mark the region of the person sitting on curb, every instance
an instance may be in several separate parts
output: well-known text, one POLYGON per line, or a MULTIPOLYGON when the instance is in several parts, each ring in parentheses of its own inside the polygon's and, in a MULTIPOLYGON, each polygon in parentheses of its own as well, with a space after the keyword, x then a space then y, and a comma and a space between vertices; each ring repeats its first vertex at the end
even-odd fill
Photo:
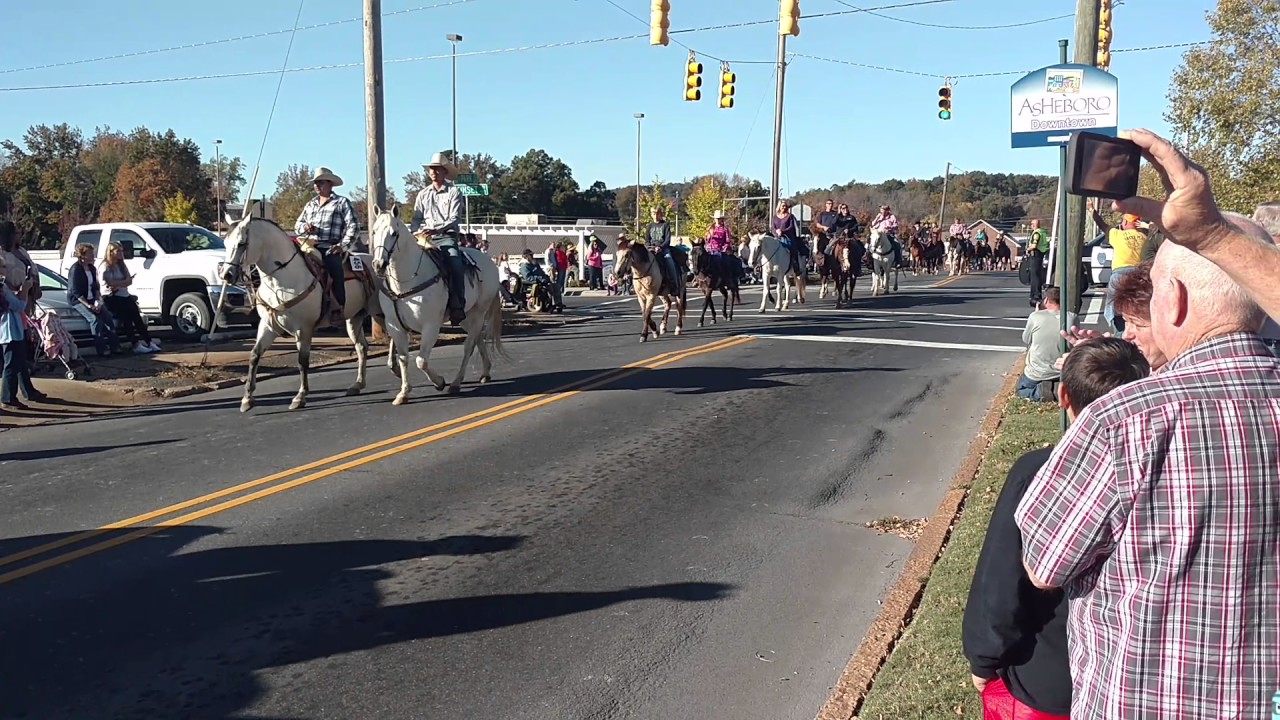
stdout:
MULTIPOLYGON (((1021 340, 1028 348, 1024 372, 1019 380, 1016 392, 1019 397, 1036 402, 1052 402, 1055 396, 1052 384, 1059 378, 1059 372, 1055 368, 1055 363, 1061 355, 1060 346, 1061 319, 1060 290, 1055 287, 1044 288, 1040 307, 1029 315, 1021 340)), ((1075 315, 1068 313, 1068 325, 1074 325, 1076 321, 1075 315)))
POLYGON ((104 301, 95 264, 96 251, 93 245, 81 242, 75 249, 74 254, 78 261, 72 265, 68 272, 68 302, 90 325, 97 354, 102 357, 108 357, 114 353, 119 354, 121 350, 114 320, 104 301))
MULTIPOLYGON (((1067 647, 1067 601, 1062 590, 1044 592, 1033 586, 1022 564, 1022 538, 1013 516, 1034 475, 1047 463, 1053 448, 1040 448, 1024 454, 1012 466, 995 505, 979 557, 964 611, 962 629, 963 651, 970 664, 973 684, 982 694, 986 718, 1067 718, 1071 705, 1071 683, 1067 647)), ((1058 389, 1058 402, 1072 420, 1094 401, 1118 387, 1145 377, 1151 368, 1133 344, 1114 338, 1099 338, 1080 343, 1067 357, 1058 389)))

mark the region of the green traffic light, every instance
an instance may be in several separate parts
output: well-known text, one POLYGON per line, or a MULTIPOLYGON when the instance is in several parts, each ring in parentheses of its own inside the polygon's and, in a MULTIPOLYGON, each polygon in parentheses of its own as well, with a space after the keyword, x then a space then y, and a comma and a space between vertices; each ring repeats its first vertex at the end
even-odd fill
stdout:
POLYGON ((943 110, 939 111, 938 115, 939 119, 944 120, 951 120, 951 110, 943 110))

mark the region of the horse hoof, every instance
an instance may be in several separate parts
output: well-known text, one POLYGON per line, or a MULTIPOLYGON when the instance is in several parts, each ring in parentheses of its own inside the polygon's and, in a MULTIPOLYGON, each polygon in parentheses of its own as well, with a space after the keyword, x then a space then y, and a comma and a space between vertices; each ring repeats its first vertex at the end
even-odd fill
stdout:
POLYGON ((641 344, 642 343, 646 343, 648 339, 646 336, 642 336, 640 339, 641 344))
POLYGON ((393 405, 397 405, 397 406, 406 404, 407 400, 407 396, 403 395, 397 395, 393 400, 393 405))
POLYGON ((249 398, 244 398, 240 405, 240 412, 244 413, 249 411, 254 405, 253 401, 249 398))
MULTIPOLYGON (((704 324, 701 320, 696 326, 700 328, 704 326, 704 324)), ((714 321, 713 319, 713 323, 714 325, 714 321)))
POLYGON ((674 335, 679 337, 682 333, 682 329, 678 326, 674 331, 674 335))
POLYGON ((346 390, 345 395, 346 397, 356 396, 360 395, 362 391, 360 387, 356 386, 352 386, 346 390))
POLYGON ((455 385, 449 385, 445 394, 452 395, 458 394, 460 390, 459 386, 455 385))
POLYGON ((446 383, 440 383, 442 384, 434 385, 434 386, 437 391, 444 391, 446 387, 446 383))
POLYGON ((491 381, 491 377, 488 375, 484 375, 479 378, 479 384, 486 384, 491 381))
POLYGON ((306 400, 302 398, 295 398, 291 403, 289 407, 290 410, 297 410, 303 408, 306 404, 306 400))

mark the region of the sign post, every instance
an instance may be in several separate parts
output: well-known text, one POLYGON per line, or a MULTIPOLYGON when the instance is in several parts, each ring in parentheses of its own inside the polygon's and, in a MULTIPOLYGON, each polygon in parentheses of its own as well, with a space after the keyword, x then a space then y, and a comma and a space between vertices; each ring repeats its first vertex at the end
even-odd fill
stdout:
MULTIPOLYGON (((1081 270, 1068 267, 1068 242, 1081 242, 1080 238, 1066 238, 1067 218, 1066 178, 1067 170, 1067 145, 1075 132, 1086 131, 1115 137, 1118 130, 1118 83, 1116 77, 1105 71, 1087 65, 1067 63, 1068 40, 1059 40, 1060 63, 1028 73, 1011 86, 1011 148, 1059 147, 1060 169, 1054 262, 1059 279, 1061 330, 1068 330, 1067 309, 1072 307, 1066 294, 1068 272, 1081 270)), ((1062 424, 1065 431, 1066 417, 1063 410, 1062 424)), ((1064 337, 1063 350, 1067 349, 1064 337)))

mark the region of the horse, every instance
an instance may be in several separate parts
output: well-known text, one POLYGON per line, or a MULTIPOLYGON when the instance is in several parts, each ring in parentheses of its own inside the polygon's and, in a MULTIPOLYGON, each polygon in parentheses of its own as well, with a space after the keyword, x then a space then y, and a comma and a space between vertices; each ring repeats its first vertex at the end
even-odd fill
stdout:
MULTIPOLYGON (((289 407, 292 411, 304 407, 309 390, 309 355, 315 329, 329 326, 323 288, 328 274, 317 251, 308 249, 274 222, 249 213, 233 227, 225 241, 227 254, 222 277, 229 283, 249 275, 248 267, 256 267, 262 280, 257 292, 257 305, 265 314, 259 324, 256 340, 250 352, 248 373, 240 409, 244 413, 253 407, 257 373, 262 356, 278 336, 287 335, 295 337, 301 385, 289 407)), ((346 297, 343 312, 347 334, 354 346, 357 358, 357 380, 345 391, 348 396, 358 395, 365 387, 368 344, 363 325, 365 318, 379 313, 375 293, 360 275, 369 259, 368 255, 355 254, 347 264, 346 297)))
POLYGON ((835 305, 836 309, 841 309, 847 303, 851 303, 857 279, 860 273, 859 263, 854 262, 852 258, 852 244, 847 234, 842 234, 834 240, 829 247, 831 251, 827 261, 831 266, 831 273, 834 280, 836 301, 835 305))
MULTIPOLYGON (((423 248, 399 217, 399 207, 394 205, 389 210, 375 209, 375 220, 369 234, 378 286, 378 297, 392 341, 387 363, 400 378, 402 387, 392 402, 396 405, 406 404, 412 389, 408 368, 410 331, 421 334, 421 339, 415 363, 438 391, 446 391, 445 379, 430 368, 428 359, 445 319, 448 302, 448 285, 443 269, 445 259, 439 250, 423 248)), ((459 369, 448 389, 448 394, 458 394, 471 355, 478 347, 483 366, 479 382, 490 382, 492 365, 490 349, 505 357, 502 342, 502 304, 500 298, 498 268, 485 252, 475 248, 463 248, 462 252, 466 261, 464 307, 466 316, 461 324, 466 336, 459 369)))
POLYGON ((927 272, 927 250, 920 237, 913 237, 908 241, 907 250, 912 262, 912 270, 913 276, 919 276, 921 272, 927 272))
POLYGON ((750 235, 750 264, 753 268, 759 261, 763 285, 762 300, 758 313, 764 313, 771 294, 771 279, 776 277, 778 281, 778 295, 775 307, 775 312, 790 308, 790 288, 786 279, 791 278, 797 289, 797 297, 803 302, 800 277, 804 270, 793 267, 791 252, 777 237, 761 233, 750 235))
POLYGON ((674 335, 681 336, 687 305, 687 290, 683 268, 687 266, 680 250, 674 247, 669 250, 676 261, 677 268, 681 270, 678 277, 673 279, 671 284, 675 286, 675 293, 671 292, 664 286, 659 259, 642 243, 631 243, 625 251, 620 251, 615 258, 615 274, 631 273, 635 292, 641 309, 643 327, 640 342, 647 342, 651 327, 660 338, 665 332, 673 303, 678 311, 674 335), (664 309, 660 325, 655 326, 652 316, 653 308, 658 297, 663 299, 664 309))
POLYGON ((829 282, 834 283, 835 275, 838 271, 837 264, 828 251, 835 241, 830 236, 814 229, 816 240, 815 247, 814 264, 820 280, 820 288, 819 299, 827 298, 829 282))
POLYGON ((733 318, 733 309, 738 291, 738 268, 731 265, 738 262, 736 255, 714 255, 707 251, 702 243, 694 244, 691 260, 695 272, 694 283, 704 293, 704 304, 697 327, 703 327, 706 313, 710 308, 713 324, 717 323, 716 310, 712 295, 717 289, 721 292, 723 299, 722 305, 724 318, 730 322, 733 318))
POLYGON ((964 260, 963 242, 961 238, 956 237, 952 237, 947 241, 946 250, 946 262, 949 276, 957 276, 962 274, 962 264, 964 260))
POLYGON ((894 279, 892 291, 896 292, 898 288, 896 269, 894 265, 894 250, 890 234, 872 229, 868 250, 872 260, 872 297, 889 293, 889 273, 894 272, 894 279))

